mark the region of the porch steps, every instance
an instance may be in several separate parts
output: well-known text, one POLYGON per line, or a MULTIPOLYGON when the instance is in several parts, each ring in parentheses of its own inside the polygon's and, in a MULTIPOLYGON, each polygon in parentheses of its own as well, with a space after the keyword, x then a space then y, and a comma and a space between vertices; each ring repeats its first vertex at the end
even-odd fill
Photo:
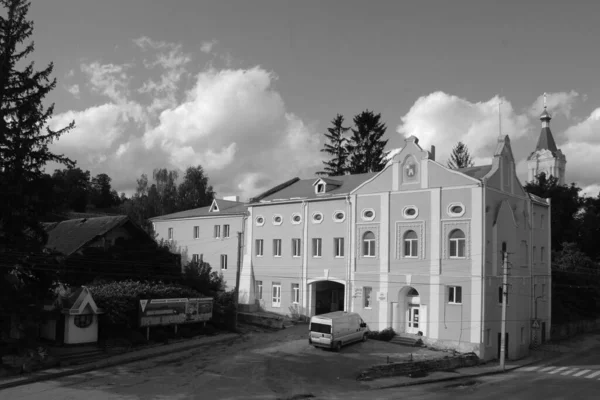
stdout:
POLYGON ((403 333, 401 334, 396 334, 390 341, 390 343, 406 346, 413 347, 419 347, 423 345, 421 338, 417 335, 407 334, 403 333))

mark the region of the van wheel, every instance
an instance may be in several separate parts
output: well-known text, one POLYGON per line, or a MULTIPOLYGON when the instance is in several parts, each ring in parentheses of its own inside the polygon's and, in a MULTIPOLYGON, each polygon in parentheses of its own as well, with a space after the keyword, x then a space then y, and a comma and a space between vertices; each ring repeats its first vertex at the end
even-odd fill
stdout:
POLYGON ((364 334, 362 340, 364 342, 366 342, 368 339, 368 335, 366 334, 364 334))
POLYGON ((335 343, 334 349, 337 353, 338 352, 341 350, 342 346, 342 342, 340 341, 339 341, 335 343))

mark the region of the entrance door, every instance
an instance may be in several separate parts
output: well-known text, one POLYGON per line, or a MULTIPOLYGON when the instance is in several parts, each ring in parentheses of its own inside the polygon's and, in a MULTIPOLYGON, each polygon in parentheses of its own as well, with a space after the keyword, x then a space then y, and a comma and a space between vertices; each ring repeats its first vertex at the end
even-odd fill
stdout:
POLYGON ((419 327, 419 306, 415 306, 411 305, 410 304, 408 312, 407 333, 411 333, 414 334, 418 333, 419 327))
POLYGON ((398 329, 398 321, 399 323, 398 316, 398 303, 396 302, 391 302, 391 326, 396 332, 398 329))

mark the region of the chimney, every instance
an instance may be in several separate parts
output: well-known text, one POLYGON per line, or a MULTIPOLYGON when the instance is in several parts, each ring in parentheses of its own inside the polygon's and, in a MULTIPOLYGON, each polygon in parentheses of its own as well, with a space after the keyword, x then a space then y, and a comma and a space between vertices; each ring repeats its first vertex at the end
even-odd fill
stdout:
POLYGON ((239 202, 239 196, 226 196, 222 198, 224 199, 222 200, 231 201, 239 202))
POLYGON ((435 161, 436 150, 434 145, 431 146, 430 154, 429 158, 433 161, 435 161))

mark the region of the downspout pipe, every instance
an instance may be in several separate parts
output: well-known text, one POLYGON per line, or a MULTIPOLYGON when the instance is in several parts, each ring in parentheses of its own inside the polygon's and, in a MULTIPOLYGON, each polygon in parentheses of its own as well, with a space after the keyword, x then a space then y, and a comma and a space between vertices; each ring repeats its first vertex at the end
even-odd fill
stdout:
MULTIPOLYGON (((481 304, 481 325, 484 329, 481 329, 481 345, 485 350, 488 343, 485 343, 486 337, 485 333, 488 328, 485 319, 485 308, 487 303, 485 290, 486 268, 486 259, 487 261, 486 246, 487 242, 486 235, 487 222, 486 181, 484 178, 481 185, 483 202, 482 207, 482 246, 481 253, 482 257, 481 268, 481 296, 480 300, 481 304)), ((484 358, 488 358, 486 354, 484 358)))
POLYGON ((353 288, 351 284, 351 244, 351 233, 353 221, 351 219, 351 204, 350 195, 347 195, 345 199, 346 201, 346 214, 347 232, 348 242, 347 246, 348 251, 346 263, 347 264, 346 273, 345 297, 344 306, 346 312, 351 311, 350 302, 352 298, 351 291, 353 288))

